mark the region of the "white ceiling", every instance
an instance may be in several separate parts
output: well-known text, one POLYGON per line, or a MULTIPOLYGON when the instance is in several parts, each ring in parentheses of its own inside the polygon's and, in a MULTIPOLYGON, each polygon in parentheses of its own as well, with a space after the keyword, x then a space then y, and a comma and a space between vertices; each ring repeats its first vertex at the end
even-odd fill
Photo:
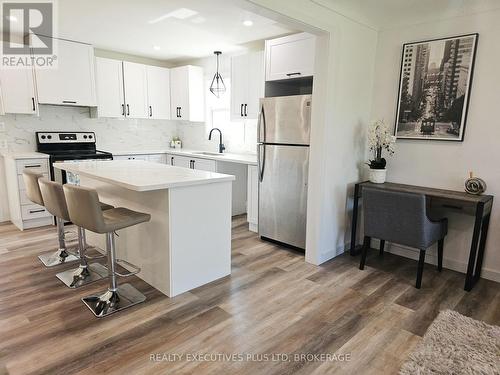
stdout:
POLYGON ((381 30, 400 26, 430 22, 498 9, 500 9, 500 0, 310 0, 315 3, 323 6, 352 19, 378 30, 381 30))
POLYGON ((58 0, 58 33, 59 37, 91 43, 98 48, 164 60, 182 60, 207 56, 212 54, 214 50, 220 50, 226 53, 240 50, 242 44, 275 36, 290 33, 290 29, 271 20, 245 10, 237 5, 238 1, 231 0, 79 0, 58 0), (184 20, 176 18, 170 13, 183 8, 197 12, 184 20), (244 20, 251 20, 254 26, 248 27, 243 25, 244 20), (159 46, 158 50, 152 46, 159 46))

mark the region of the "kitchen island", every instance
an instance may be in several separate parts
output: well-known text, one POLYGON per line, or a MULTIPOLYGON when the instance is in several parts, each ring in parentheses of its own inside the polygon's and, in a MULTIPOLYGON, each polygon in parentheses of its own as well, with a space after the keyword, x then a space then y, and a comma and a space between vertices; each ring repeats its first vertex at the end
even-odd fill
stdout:
MULTIPOLYGON (((98 191, 100 200, 116 207, 124 207, 134 210, 151 214, 151 221, 118 231, 116 256, 140 267, 139 277, 166 295, 171 297, 231 274, 231 200, 233 176, 224 174, 184 168, 136 160, 119 160, 117 161, 85 161, 73 163, 56 163, 53 167, 79 175, 80 185, 93 188, 98 191)), ((104 250, 105 246, 105 236, 87 231, 88 243, 104 250)))

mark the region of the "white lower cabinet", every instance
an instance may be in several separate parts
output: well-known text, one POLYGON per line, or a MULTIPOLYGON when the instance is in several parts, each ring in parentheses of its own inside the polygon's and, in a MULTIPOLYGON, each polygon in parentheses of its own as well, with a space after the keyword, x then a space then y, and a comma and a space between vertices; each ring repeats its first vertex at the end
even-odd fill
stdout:
POLYGON ((167 164, 175 166, 193 169, 202 170, 213 172, 217 171, 216 170, 216 164, 217 164, 215 160, 211 160, 186 156, 173 155, 169 154, 167 157, 167 164))
POLYGON ((147 161, 165 164, 167 161, 167 156, 164 154, 132 154, 128 155, 114 155, 113 158, 115 160, 138 160, 147 161))
POLYGON ((22 175, 24 170, 32 170, 42 174, 47 178, 49 175, 49 170, 48 159, 17 159, 9 157, 5 157, 4 159, 10 215, 10 219, 13 224, 21 230, 54 224, 53 223, 53 218, 49 212, 43 207, 33 203, 27 198, 26 189, 22 175))
POLYGON ((211 160, 203 159, 193 158, 193 169, 202 170, 212 172, 216 172, 216 166, 217 162, 215 160, 211 160))
POLYGON ((148 161, 162 164, 166 164, 167 160, 167 156, 164 154, 152 154, 148 155, 148 161))
POLYGON ((247 220, 249 223, 249 230, 256 232, 258 232, 258 174, 258 170, 257 166, 251 165, 248 166, 247 191, 247 220))

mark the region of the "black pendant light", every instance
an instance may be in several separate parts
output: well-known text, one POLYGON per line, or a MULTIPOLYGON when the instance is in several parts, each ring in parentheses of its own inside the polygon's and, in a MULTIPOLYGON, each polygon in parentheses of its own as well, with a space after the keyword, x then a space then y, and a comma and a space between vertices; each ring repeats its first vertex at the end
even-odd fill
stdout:
POLYGON ((219 56, 223 52, 219 51, 213 51, 216 56, 216 72, 213 78, 212 82, 210 86, 210 90, 218 99, 226 91, 226 87, 222 77, 219 72, 219 56))

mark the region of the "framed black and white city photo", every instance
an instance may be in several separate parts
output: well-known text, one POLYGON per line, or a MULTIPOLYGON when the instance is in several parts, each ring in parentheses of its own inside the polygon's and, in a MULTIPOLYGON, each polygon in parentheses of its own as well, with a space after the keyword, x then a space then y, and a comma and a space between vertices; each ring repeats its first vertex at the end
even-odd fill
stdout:
POLYGON ((466 35, 404 44, 402 56, 395 130, 395 134, 398 139, 442 140, 451 141, 463 141, 469 100, 471 92, 471 88, 478 34, 466 35))

